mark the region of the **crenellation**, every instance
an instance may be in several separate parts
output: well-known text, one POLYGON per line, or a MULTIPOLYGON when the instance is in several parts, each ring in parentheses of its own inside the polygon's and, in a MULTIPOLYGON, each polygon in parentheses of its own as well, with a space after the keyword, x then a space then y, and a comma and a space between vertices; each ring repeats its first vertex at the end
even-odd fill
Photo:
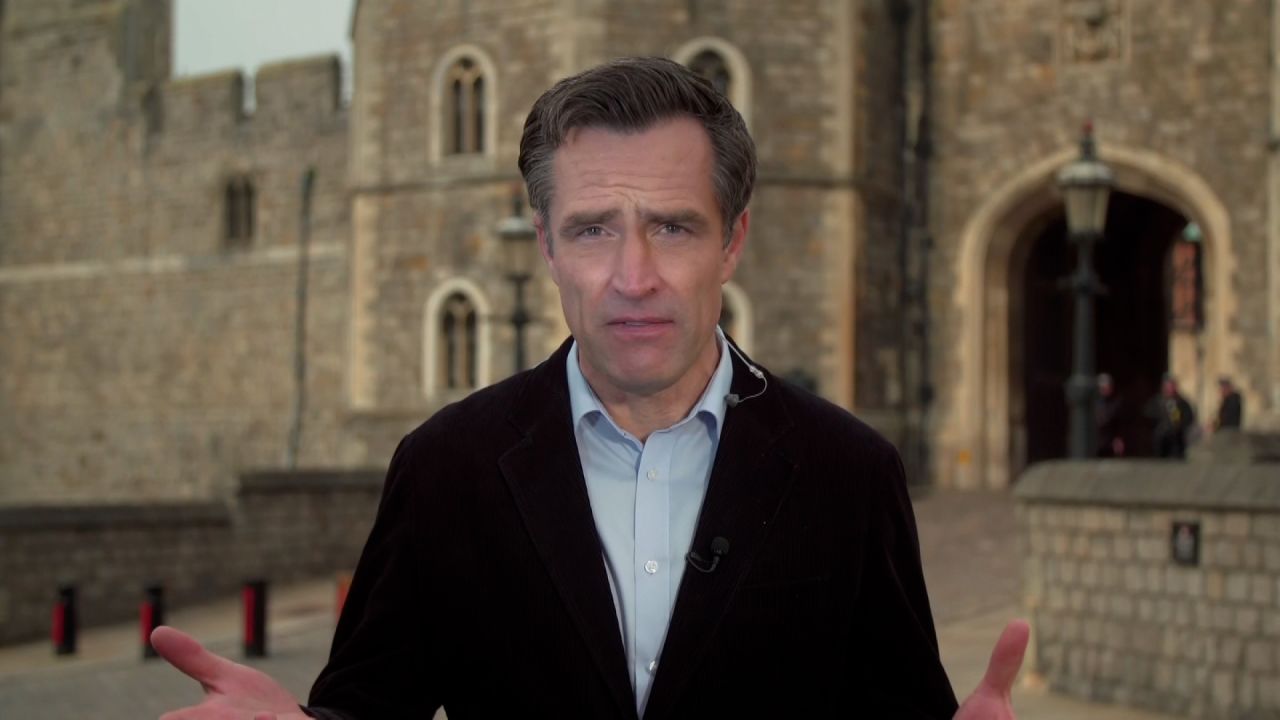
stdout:
POLYGON ((253 125, 268 125, 272 128, 296 128, 314 122, 327 122, 343 111, 341 100, 341 63, 335 54, 268 64, 259 69, 254 80, 256 104, 252 119, 253 125))
POLYGON ((193 135, 205 138, 224 136, 229 129, 242 125, 248 118, 245 106, 245 76, 237 69, 215 73, 176 79, 166 84, 161 90, 163 113, 163 134, 184 140, 193 135))

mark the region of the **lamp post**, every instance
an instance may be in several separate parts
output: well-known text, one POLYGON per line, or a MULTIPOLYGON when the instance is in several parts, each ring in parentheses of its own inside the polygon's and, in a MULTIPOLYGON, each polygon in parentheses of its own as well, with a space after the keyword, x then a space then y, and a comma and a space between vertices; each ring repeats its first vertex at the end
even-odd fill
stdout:
POLYGON ((1108 201, 1113 182, 1112 170, 1097 158, 1092 123, 1086 123, 1083 130, 1080 157, 1062 168, 1057 175, 1057 182, 1064 199, 1069 238, 1077 247, 1077 269, 1068 282, 1075 299, 1073 357, 1073 372, 1066 385, 1066 392, 1070 408, 1070 418, 1068 444, 1070 457, 1076 459, 1094 458, 1097 449, 1096 400, 1097 395, 1094 338, 1094 296, 1098 293, 1099 283, 1092 264, 1093 247, 1103 237, 1108 201))
POLYGON ((497 232, 502 241, 506 278, 513 284, 515 304, 509 319, 514 331, 514 372, 525 370, 525 328, 533 320, 526 305, 524 288, 532 276, 532 257, 536 230, 531 220, 524 216, 522 195, 517 191, 513 198, 513 214, 499 222, 497 232))

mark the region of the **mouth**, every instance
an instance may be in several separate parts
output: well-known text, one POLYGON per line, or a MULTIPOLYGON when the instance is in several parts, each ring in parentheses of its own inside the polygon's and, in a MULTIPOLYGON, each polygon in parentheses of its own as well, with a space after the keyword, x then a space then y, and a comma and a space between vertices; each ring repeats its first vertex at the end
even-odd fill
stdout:
POLYGON ((606 323, 607 327, 612 331, 624 337, 646 337, 656 335, 669 329, 673 324, 672 320, 663 318, 645 317, 641 318, 629 317, 615 319, 606 323))

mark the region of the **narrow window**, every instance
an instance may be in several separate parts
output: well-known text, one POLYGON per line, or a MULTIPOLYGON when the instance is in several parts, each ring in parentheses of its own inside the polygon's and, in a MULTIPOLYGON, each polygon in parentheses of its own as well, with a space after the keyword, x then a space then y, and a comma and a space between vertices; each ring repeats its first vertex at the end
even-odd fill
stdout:
POLYGON ((438 375, 437 383, 439 387, 450 390, 475 388, 478 384, 478 357, 477 352, 478 336, 478 315, 472 302, 462 293, 454 293, 448 297, 442 305, 437 346, 440 353, 437 361, 438 375))
POLYGON ((448 136, 444 145, 451 154, 472 154, 484 152, 485 123, 484 119, 486 83, 480 68, 471 58, 459 58, 450 68, 444 79, 449 87, 447 115, 448 136))
POLYGON ((251 179, 246 176, 238 176, 227 181, 224 193, 224 244, 227 249, 243 249, 249 247, 253 239, 255 228, 255 190, 251 179))

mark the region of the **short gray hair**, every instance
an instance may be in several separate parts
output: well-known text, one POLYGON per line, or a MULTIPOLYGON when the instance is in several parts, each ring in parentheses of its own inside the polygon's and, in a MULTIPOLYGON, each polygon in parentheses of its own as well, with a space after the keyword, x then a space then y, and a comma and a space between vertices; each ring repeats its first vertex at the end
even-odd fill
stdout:
POLYGON ((642 132, 662 120, 685 116, 697 120, 708 133, 714 155, 713 184, 727 239, 731 235, 734 220, 744 211, 751 197, 757 169, 755 146, 741 115, 707 80, 685 66, 665 58, 619 58, 558 82, 536 101, 525 122, 519 151, 519 168, 524 179, 532 208, 547 223, 553 192, 552 163, 555 150, 559 148, 573 129, 596 127, 631 133, 642 132))

